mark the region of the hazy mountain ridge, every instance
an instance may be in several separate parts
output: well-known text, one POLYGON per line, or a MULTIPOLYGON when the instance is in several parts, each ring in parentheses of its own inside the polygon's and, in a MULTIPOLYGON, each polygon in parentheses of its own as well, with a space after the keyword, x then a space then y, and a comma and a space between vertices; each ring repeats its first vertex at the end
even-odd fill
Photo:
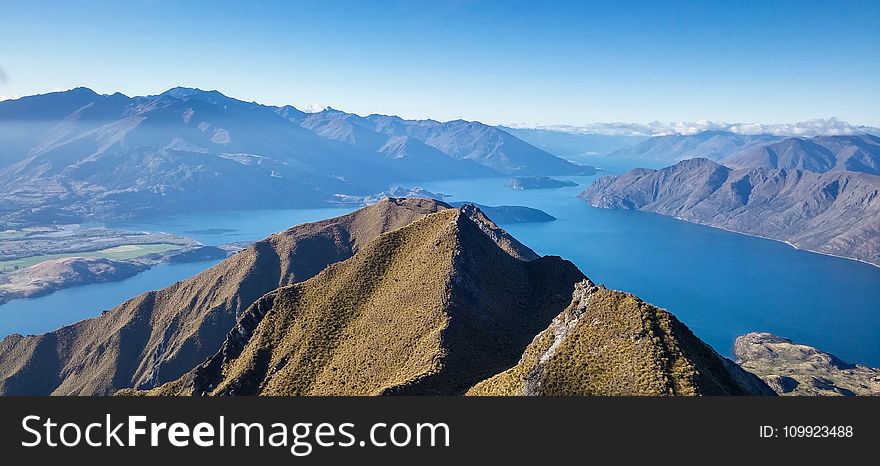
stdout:
POLYGON ((458 160, 416 138, 404 135, 391 135, 378 132, 376 124, 362 117, 329 108, 317 113, 307 114, 297 123, 322 137, 343 142, 366 152, 375 152, 386 158, 394 160, 405 169, 416 172, 430 173, 436 178, 486 177, 499 175, 497 171, 469 160, 458 160))
POLYGON ((880 175, 880 137, 869 135, 859 135, 857 136, 820 136, 809 139, 789 138, 777 142, 746 148, 725 157, 721 161, 724 165, 734 168, 752 168, 757 167, 795 169, 817 172, 840 171, 849 171, 880 175))
POLYGON ((615 151, 608 156, 615 157, 672 163, 693 158, 706 158, 733 168, 777 168, 798 169, 817 172, 838 171, 852 171, 880 175, 880 137, 868 134, 820 136, 807 138, 774 136, 769 134, 747 135, 718 131, 706 131, 691 135, 673 135, 652 137, 632 146, 615 151))
MULTIPOLYGON (((475 122, 436 122, 428 133, 408 130, 398 134, 370 120, 330 109, 316 114, 307 114, 289 106, 275 107, 240 101, 217 92, 177 87, 156 96, 99 95, 88 89, 77 89, 0 102, 0 220, 12 224, 58 222, 78 222, 88 218, 112 218, 198 210, 246 208, 307 207, 333 205, 337 194, 364 195, 380 192, 395 182, 496 175, 498 170, 533 170, 570 173, 592 169, 570 164, 501 131, 475 122)), ((425 122, 398 121, 402 128, 423 127, 425 122)))
POLYGON ((433 157, 434 153, 443 154, 474 170, 476 165, 486 167, 481 171, 484 176, 501 173, 572 174, 591 174, 596 171, 590 167, 573 164, 529 144, 500 129, 474 121, 457 120, 445 122, 430 120, 406 120, 396 116, 374 114, 364 117, 328 108, 320 112, 307 115, 303 118, 296 114, 292 120, 324 137, 341 141, 357 146, 379 151, 398 158, 409 156, 433 157))
POLYGON ((505 174, 529 174, 544 175, 579 174, 588 175, 596 172, 594 168, 571 163, 533 146, 500 129, 473 121, 457 120, 442 122, 431 120, 405 120, 395 116, 379 115, 373 114, 365 118, 373 123, 377 131, 390 135, 414 137, 456 159, 473 161, 505 174))
POLYGON ((706 159, 691 159, 660 170, 636 169, 620 176, 601 178, 579 195, 594 207, 644 210, 734 231, 785 241, 804 249, 852 258, 880 266, 880 177, 867 174, 843 171, 822 173, 788 169, 755 168, 735 170, 706 159))
POLYGON ((497 127, 537 147, 562 157, 568 157, 589 154, 608 154, 620 149, 634 145, 648 138, 641 136, 615 135, 573 132, 561 130, 534 128, 499 126, 497 127))
POLYGON ((670 162, 696 158, 706 158, 712 160, 720 160, 738 150, 751 145, 777 141, 782 138, 769 135, 744 135, 721 131, 706 131, 691 135, 671 135, 651 137, 637 144, 612 152, 608 157, 615 157, 670 162))

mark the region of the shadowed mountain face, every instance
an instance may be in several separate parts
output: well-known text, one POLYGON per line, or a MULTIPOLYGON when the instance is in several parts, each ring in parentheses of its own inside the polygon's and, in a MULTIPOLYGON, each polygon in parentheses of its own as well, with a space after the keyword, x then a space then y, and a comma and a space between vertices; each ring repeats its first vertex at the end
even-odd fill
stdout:
POLYGON ((124 303, 96 318, 84 321, 41 336, 9 336, 0 342, 0 394, 49 394, 70 395, 109 394, 126 387, 149 387, 178 377, 216 351, 242 312, 264 294, 282 286, 310 278, 332 263, 349 258, 366 243, 383 233, 405 226, 415 219, 449 207, 441 202, 419 199, 394 200, 390 199, 341 217, 302 225, 266 238, 202 273, 162 290, 145 293, 124 303))
MULTIPOLYGON (((437 123, 432 132, 388 132, 371 120, 332 110, 309 115, 290 107, 273 107, 236 100, 216 92, 177 87, 157 96, 128 97, 121 94, 99 95, 85 87, 72 90, 0 102, 0 221, 15 224, 65 221, 76 222, 88 218, 118 218, 158 213, 216 209, 302 207, 324 206, 336 202, 336 194, 363 195, 380 192, 393 182, 489 176, 505 170, 569 173, 592 170, 572 165, 495 128, 468 122, 437 123)), ((423 124, 399 120, 404 127, 423 124)))
POLYGON ((600 178, 580 196, 594 207, 645 210, 739 232, 786 241, 800 248, 857 259, 880 265, 880 177, 862 173, 836 172, 818 173, 800 170, 759 168, 735 170, 704 159, 693 159, 659 170, 635 169, 621 176, 600 178))

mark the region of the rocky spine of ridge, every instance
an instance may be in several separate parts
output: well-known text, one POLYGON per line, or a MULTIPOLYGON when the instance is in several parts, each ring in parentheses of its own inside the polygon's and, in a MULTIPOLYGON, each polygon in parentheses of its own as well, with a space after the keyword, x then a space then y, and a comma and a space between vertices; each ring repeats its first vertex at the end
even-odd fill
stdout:
POLYGON ((344 216, 294 227, 258 242, 217 265, 193 277, 161 290, 148 292, 125 302, 99 316, 38 336, 11 335, 0 341, 0 395, 105 395, 128 387, 149 388, 179 377, 217 351, 243 311, 265 294, 279 287, 310 278, 330 264, 350 257, 373 238, 406 225, 433 212, 449 208, 446 203, 423 199, 389 199, 344 216))
POLYGON ((218 353, 182 378, 152 390, 148 394, 171 395, 300 395, 461 394, 482 379, 513 365, 531 339, 568 305, 574 284, 584 278, 574 265, 557 257, 538 257, 485 219, 473 206, 435 213, 398 230, 381 235, 348 260, 332 265, 312 279, 269 293, 246 311, 218 353))
POLYGON ((607 289, 585 280, 576 285, 570 306, 554 319, 548 328, 537 335, 525 351, 518 364, 476 385, 468 391, 468 395, 549 396, 567 395, 608 396, 713 395, 774 395, 773 391, 759 379, 718 354, 698 338, 670 313, 643 302, 633 295, 607 289))

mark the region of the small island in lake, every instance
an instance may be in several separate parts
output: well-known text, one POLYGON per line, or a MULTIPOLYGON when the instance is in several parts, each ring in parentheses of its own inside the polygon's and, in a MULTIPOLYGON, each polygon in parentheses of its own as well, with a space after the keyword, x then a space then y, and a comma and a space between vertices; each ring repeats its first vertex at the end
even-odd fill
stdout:
POLYGON ((448 204, 456 208, 460 208, 465 205, 473 205, 499 223, 506 224, 556 221, 555 217, 539 209, 523 206, 508 205, 496 206, 490 206, 469 202, 452 202, 448 204))
POLYGON ((579 184, 566 180, 559 180, 545 176, 524 176, 522 177, 514 177, 508 185, 513 189, 521 190, 530 189, 548 189, 566 187, 576 186, 579 184))

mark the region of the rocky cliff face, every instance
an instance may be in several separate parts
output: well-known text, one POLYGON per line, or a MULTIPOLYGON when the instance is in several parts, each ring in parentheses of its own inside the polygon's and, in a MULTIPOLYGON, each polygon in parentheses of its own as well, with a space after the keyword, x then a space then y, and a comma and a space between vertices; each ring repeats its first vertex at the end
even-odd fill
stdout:
POLYGON ((800 248, 852 258, 880 265, 880 177, 862 173, 844 172, 817 173, 797 170, 760 168, 736 170, 705 159, 691 159, 660 170, 636 169, 620 176, 600 178, 579 196, 594 207, 644 210, 734 231, 785 241, 800 248))
POLYGON ((468 391, 468 395, 606 395, 629 396, 689 395, 773 395, 772 391, 755 376, 741 369, 694 336, 688 328, 668 312, 643 302, 633 295, 607 289, 585 280, 576 286, 571 303, 546 329, 537 335, 525 351, 517 365, 478 384, 468 391))
POLYGON ((759 376, 775 391, 781 395, 823 395, 831 396, 880 395, 880 369, 847 363, 835 356, 810 346, 794 343, 788 339, 762 332, 746 334, 737 338, 734 349, 737 361, 743 368, 759 376))

